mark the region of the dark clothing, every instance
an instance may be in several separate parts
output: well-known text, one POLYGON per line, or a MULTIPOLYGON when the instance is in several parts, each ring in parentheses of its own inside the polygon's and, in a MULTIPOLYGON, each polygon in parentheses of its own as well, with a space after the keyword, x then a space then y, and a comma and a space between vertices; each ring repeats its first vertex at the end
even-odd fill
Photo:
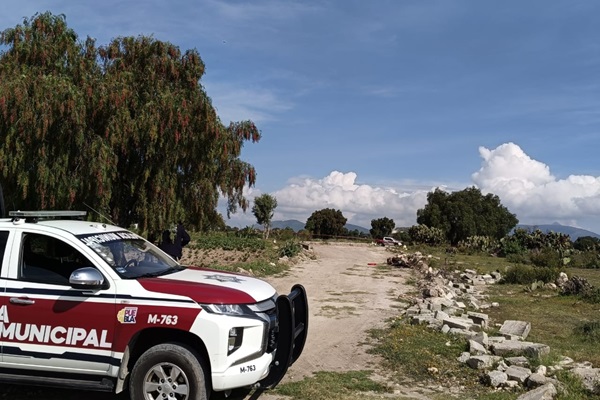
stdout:
POLYGON ((176 260, 180 260, 182 256, 182 250, 183 246, 187 245, 191 240, 189 234, 185 230, 182 224, 178 224, 177 228, 174 243, 171 239, 170 232, 167 230, 163 231, 162 240, 159 246, 159 248, 168 254, 176 260))
POLYGON ((164 230, 162 234, 162 239, 158 247, 166 253, 173 258, 177 260, 178 250, 176 246, 171 239, 170 233, 168 230, 164 230))
POLYGON ((190 237, 183 227, 182 223, 177 225, 177 226, 174 244, 175 252, 175 259, 177 260, 181 259, 182 255, 182 248, 189 243, 190 237))

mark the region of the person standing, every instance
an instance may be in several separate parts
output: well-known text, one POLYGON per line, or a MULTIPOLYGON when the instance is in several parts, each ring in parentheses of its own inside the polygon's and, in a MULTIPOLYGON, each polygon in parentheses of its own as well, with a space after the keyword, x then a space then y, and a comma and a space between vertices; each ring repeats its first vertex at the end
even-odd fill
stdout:
POLYGON ((189 243, 191 239, 189 235, 183 227, 183 224, 180 220, 177 225, 175 239, 174 244, 176 255, 174 258, 178 261, 182 258, 182 249, 189 243))
POLYGON ((178 253, 177 248, 173 242, 171 238, 171 235, 169 230, 164 230, 162 233, 162 238, 158 246, 158 247, 174 259, 177 260, 177 255, 178 253))

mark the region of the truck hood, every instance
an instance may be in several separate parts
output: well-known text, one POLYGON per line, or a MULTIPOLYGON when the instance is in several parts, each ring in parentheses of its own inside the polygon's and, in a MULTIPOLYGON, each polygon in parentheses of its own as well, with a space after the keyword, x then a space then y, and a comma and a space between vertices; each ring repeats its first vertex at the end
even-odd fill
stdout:
POLYGON ((253 304, 273 297, 276 293, 275 289, 265 281, 247 276, 193 267, 189 267, 181 271, 160 277, 150 278, 141 278, 137 281, 148 291, 163 293, 188 297, 200 304, 253 304))

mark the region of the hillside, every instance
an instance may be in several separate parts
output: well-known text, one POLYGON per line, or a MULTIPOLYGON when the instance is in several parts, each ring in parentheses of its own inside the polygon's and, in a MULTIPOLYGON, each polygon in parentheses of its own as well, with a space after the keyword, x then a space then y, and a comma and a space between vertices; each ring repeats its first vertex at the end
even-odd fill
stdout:
MULTIPOLYGON (((286 220, 282 221, 272 221, 272 228, 277 228, 281 229, 290 228, 296 232, 297 232, 305 228, 305 223, 297 220, 286 220)), ((369 229, 356 225, 350 224, 346 224, 345 227, 350 231, 357 230, 362 233, 369 234, 369 229)), ((254 226, 260 229, 260 226, 254 226)))
POLYGON ((562 225, 558 223, 551 224, 531 225, 518 224, 517 228, 525 229, 529 231, 534 231, 538 229, 545 233, 551 232, 561 233, 569 235, 571 240, 574 241, 579 237, 588 236, 594 237, 600 239, 600 235, 596 233, 583 229, 570 226, 562 225))

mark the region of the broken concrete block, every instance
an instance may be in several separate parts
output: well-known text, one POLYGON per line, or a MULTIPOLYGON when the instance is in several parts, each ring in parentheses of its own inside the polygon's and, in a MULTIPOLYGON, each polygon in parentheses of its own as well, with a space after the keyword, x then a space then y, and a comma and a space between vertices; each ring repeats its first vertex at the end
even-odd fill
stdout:
POLYGON ((529 388, 536 388, 542 386, 547 383, 547 379, 544 375, 537 373, 532 373, 527 379, 525 383, 525 386, 529 388))
POLYGON ((514 366, 509 366, 509 367, 506 371, 508 378, 509 379, 518 381, 522 384, 524 384, 527 379, 533 373, 530 369, 522 367, 514 366))
POLYGON ((539 387, 521 395, 516 400, 552 400, 557 395, 557 391, 555 386, 551 383, 548 383, 543 386, 539 387))
POLYGON ((510 340, 499 343, 490 343, 493 354, 503 356, 507 355, 514 356, 525 356, 539 359, 541 356, 549 354, 550 350, 549 346, 542 344, 510 340))
POLYGON ((510 366, 529 367, 529 361, 526 357, 522 356, 517 356, 515 357, 506 357, 505 359, 506 363, 510 366))
POLYGON ((503 385, 508 379, 508 378, 507 374, 501 371, 494 370, 487 373, 485 377, 485 380, 488 385, 494 387, 499 387, 503 385))
POLYGON ((467 365, 473 369, 491 369, 494 365, 496 363, 500 361, 501 357, 489 355, 482 355, 478 356, 473 356, 469 358, 466 362, 467 365))
POLYGON ((483 345, 478 342, 471 339, 470 341, 469 339, 469 350, 470 354, 477 355, 483 355, 488 354, 487 350, 483 345))
POLYGON ((500 329, 500 333, 503 335, 515 336, 523 340, 527 337, 531 329, 531 324, 525 321, 508 320, 503 323, 500 329))

